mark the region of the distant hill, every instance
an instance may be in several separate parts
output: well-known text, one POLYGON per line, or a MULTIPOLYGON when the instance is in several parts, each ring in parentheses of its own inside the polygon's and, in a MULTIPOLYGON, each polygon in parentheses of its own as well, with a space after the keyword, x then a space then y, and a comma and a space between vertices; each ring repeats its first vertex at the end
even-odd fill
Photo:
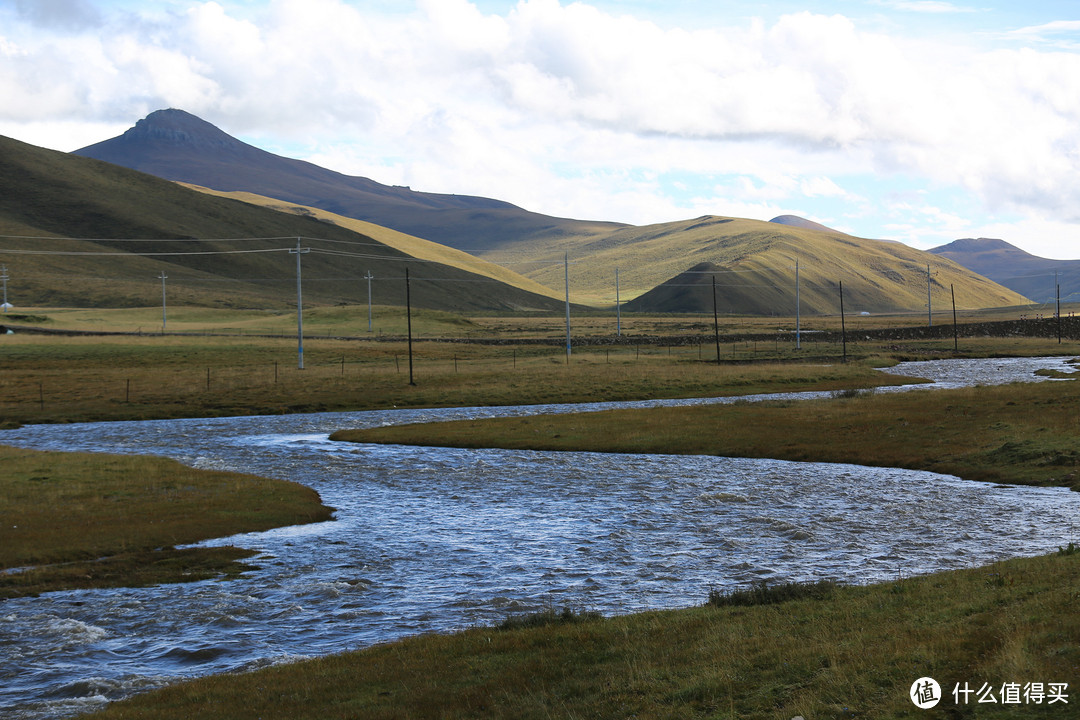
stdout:
POLYGON ((1057 260, 1038 257, 1000 239, 981 238, 975 239, 967 238, 931 249, 930 253, 946 257, 1019 293, 1038 303, 1055 303, 1057 292, 1055 281, 1060 284, 1062 300, 1077 301, 1080 297, 1080 260, 1057 260))
POLYGON ((326 170, 311 164, 274 155, 236 140, 214 126, 180 110, 162 110, 149 115, 124 134, 77 152, 222 192, 247 192, 252 202, 282 207, 344 226, 341 216, 382 226, 454 248, 469 250, 485 260, 510 268, 549 289, 549 299, 561 297, 567 269, 573 302, 610 307, 616 300, 615 271, 619 272, 619 297, 641 311, 711 312, 711 298, 703 306, 700 293, 674 293, 675 279, 701 263, 709 263, 740 279, 740 290, 725 301, 731 312, 791 314, 794 303, 794 266, 797 258, 801 265, 801 306, 806 313, 835 313, 838 308, 836 285, 842 281, 852 309, 871 312, 922 311, 926 306, 926 266, 930 265, 933 302, 944 308, 954 285, 959 306, 973 308, 1023 304, 1027 299, 945 259, 893 242, 855 238, 796 216, 781 216, 770 222, 713 216, 645 226, 560 219, 537 214, 495 199, 416 192, 326 170), (669 285, 663 292, 649 293, 663 283, 669 285), (318 216, 311 208, 336 214, 318 216))
POLYGON ((805 229, 814 230, 836 234, 843 234, 838 231, 816 222, 794 215, 781 215, 773 218, 768 222, 779 224, 805 229))
POLYGON ((306 162, 278 156, 237 140, 210 123, 179 109, 155 110, 123 134, 75 151, 76 155, 95 158, 171 180, 185 182, 220 191, 243 191, 316 208, 375 224, 469 252, 481 252, 509 237, 539 241, 566 234, 587 235, 617 228, 619 223, 595 223, 551 217, 527 211, 506 202, 480 197, 419 192, 404 187, 384 185, 366 178, 345 175, 306 162))
MULTIPOLYGON (((863 239, 837 233, 753 220, 706 215, 695 219, 640 227, 623 228, 602 237, 578 242, 564 241, 572 262, 569 269, 572 294, 584 286, 595 293, 590 302, 614 300, 614 268, 619 268, 620 294, 627 310, 646 312, 712 312, 710 275, 716 273, 718 297, 722 312, 793 315, 795 306, 795 263, 800 265, 800 306, 805 314, 831 314, 839 311, 838 282, 844 283, 846 309, 871 312, 926 311, 928 265, 931 269, 932 304, 941 309, 951 304, 950 286, 955 286, 958 307, 977 308, 1024 304, 1025 298, 950 261, 894 242, 863 239)), ((548 263, 537 271, 523 273, 548 285, 562 281, 561 247, 542 258, 548 263)), ((494 253, 486 256, 497 263, 499 256, 494 253)))
POLYGON ((413 278, 412 297, 417 306, 454 310, 561 309, 559 300, 513 286, 477 271, 414 257, 369 235, 313 217, 284 213, 236 200, 208 195, 144 173, 96 160, 52 151, 0 136, 0 260, 9 267, 9 300, 16 305, 129 306, 160 303, 159 274, 168 275, 171 298, 179 304, 269 308, 295 304, 296 258, 288 252, 300 236, 311 251, 302 260, 305 301, 315 303, 367 302, 367 284, 360 279, 369 271, 377 278, 372 284, 373 301, 383 304, 404 304, 404 268, 410 267, 413 278))

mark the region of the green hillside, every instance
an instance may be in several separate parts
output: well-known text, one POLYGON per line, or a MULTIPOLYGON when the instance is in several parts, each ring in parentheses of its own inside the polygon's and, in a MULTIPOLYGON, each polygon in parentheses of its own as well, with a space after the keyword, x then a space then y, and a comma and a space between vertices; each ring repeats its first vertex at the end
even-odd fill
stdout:
POLYGON ((366 273, 371 272, 373 301, 380 304, 405 304, 404 272, 408 266, 412 279, 412 300, 417 306, 451 310, 555 309, 561 307, 556 299, 521 289, 465 269, 417 258, 367 235, 315 218, 280 212, 231 199, 210 196, 152 176, 96 160, 47 150, 0 136, 0 261, 8 266, 8 301, 17 306, 65 305, 126 307, 161 302, 161 272, 166 274, 170 299, 175 303, 235 307, 283 307, 296 304, 296 255, 288 253, 300 237, 311 252, 302 255, 305 303, 358 303, 367 301, 366 273))

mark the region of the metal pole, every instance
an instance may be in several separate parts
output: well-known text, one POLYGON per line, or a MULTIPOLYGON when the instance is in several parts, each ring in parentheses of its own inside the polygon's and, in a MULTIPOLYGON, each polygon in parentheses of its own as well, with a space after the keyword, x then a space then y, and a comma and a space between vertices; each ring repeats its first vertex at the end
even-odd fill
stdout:
POLYGON ((297 303, 298 369, 304 370, 303 345, 302 299, 301 264, 301 255, 310 252, 310 248, 301 248, 301 238, 297 237, 297 247, 289 252, 296 254, 297 303))
POLYGON ((619 270, 616 266, 615 271, 616 301, 617 321, 617 336, 621 336, 621 310, 620 303, 619 280, 619 270))
POLYGON ((7 313, 8 309, 7 294, 7 282, 9 278, 6 265, 0 266, 0 279, 2 279, 3 285, 3 313, 7 313))
POLYGON ((414 379, 413 364, 412 334, 411 323, 411 296, 409 270, 406 266, 405 272, 406 288, 407 320, 408 350, 409 360, 409 385, 415 385, 414 379))
POLYGON ((717 359, 717 364, 721 364, 720 347, 720 343, 718 325, 718 316, 716 290, 715 275, 712 275, 712 293, 714 320, 714 335, 716 347, 717 359))
POLYGON ((167 319, 166 300, 166 288, 165 281, 168 276, 161 270, 159 277, 161 279, 162 291, 162 307, 163 311, 162 334, 166 332, 167 319))
POLYGON ((372 332, 372 293, 371 282, 373 277, 369 269, 364 277, 367 279, 368 301, 368 333, 372 332))
POLYGON ((842 342, 843 362, 847 363, 846 342, 846 328, 844 310, 844 303, 843 296, 842 281, 839 282, 840 305, 840 309, 842 329, 842 342))
POLYGON ((954 352, 958 351, 958 332, 954 285, 952 283, 950 287, 952 302, 954 334, 954 352))
POLYGON ((1056 315, 1058 342, 1060 345, 1062 342, 1062 332, 1061 311, 1060 288, 1060 284, 1056 283, 1057 302, 1056 303, 1056 315))
POLYGON ((565 294, 566 324, 566 355, 567 363, 569 363, 571 352, 570 308, 568 270, 568 254, 564 252, 564 272, 565 294))
POLYGON ((796 257, 796 264, 795 268, 796 272, 796 346, 797 350, 801 349, 801 312, 800 289, 799 260, 796 257))
POLYGON ((927 290, 928 322, 928 326, 932 327, 931 291, 931 277, 930 266, 928 263, 927 268, 927 290))

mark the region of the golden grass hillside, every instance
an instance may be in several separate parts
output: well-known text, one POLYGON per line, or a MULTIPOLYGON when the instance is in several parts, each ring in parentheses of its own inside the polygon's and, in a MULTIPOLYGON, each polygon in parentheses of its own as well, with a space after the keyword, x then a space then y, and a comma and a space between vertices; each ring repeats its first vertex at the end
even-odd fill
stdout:
POLYGON ((185 183, 180 184, 210 195, 229 198, 287 213, 313 218, 349 229, 419 259, 456 267, 483 276, 532 292, 559 299, 563 298, 563 294, 508 269, 459 250, 365 221, 348 217, 317 208, 283 201, 243 191, 225 192, 185 183))
MULTIPOLYGON (((551 242, 528 258, 536 263, 522 273, 550 287, 561 287, 564 281, 563 254, 569 254, 571 299, 606 306, 615 302, 615 269, 619 270, 621 301, 631 300, 698 264, 709 261, 729 271, 717 277, 718 295, 724 285, 742 287, 749 294, 774 296, 772 314, 791 315, 795 306, 795 263, 799 261, 802 312, 810 314, 835 314, 839 312, 837 283, 843 281, 848 312, 922 311, 926 306, 928 264, 931 272, 932 303, 939 308, 951 307, 950 286, 955 286, 957 306, 966 309, 1026 304, 1025 297, 973 273, 951 261, 901 244, 741 218, 709 216, 648 226, 620 228, 599 237, 568 237, 551 242)), ((514 245, 508 244, 482 256, 494 262, 521 260, 514 245)), ((710 307, 694 307, 692 311, 712 311, 710 307)), ((637 307, 642 312, 653 308, 637 307)))

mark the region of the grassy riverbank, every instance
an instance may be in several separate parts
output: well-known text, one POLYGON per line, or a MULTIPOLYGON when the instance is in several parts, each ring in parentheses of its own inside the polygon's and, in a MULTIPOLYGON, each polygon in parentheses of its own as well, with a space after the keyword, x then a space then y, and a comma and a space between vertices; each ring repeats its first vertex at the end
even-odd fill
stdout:
POLYGON ((29 567, 33 569, 0 575, 0 599, 57 590, 90 587, 136 586, 196 580, 238 573, 247 567, 239 561, 253 553, 236 547, 175 549, 175 545, 280 526, 328 520, 331 510, 321 504, 316 492, 299 484, 234 473, 197 470, 163 458, 31 451, 0 446, 0 519, 0 570, 29 567))
POLYGON ((731 362, 719 366, 699 359, 699 346, 593 348, 576 352, 568 365, 562 348, 546 346, 488 346, 414 342, 414 385, 410 385, 407 344, 326 339, 306 343, 304 370, 298 369, 296 339, 221 337, 59 337, 19 335, 3 338, 4 373, 0 378, 0 426, 17 424, 288 413, 404 407, 435 407, 596 401, 737 394, 810 389, 866 388, 899 381, 872 370, 871 364, 891 362, 886 358, 847 363, 793 358, 759 363, 731 362))
POLYGON ((451 635, 427 635, 364 650, 241 674, 198 679, 119 702, 94 717, 100 720, 254 718, 292 720, 335 718, 730 718, 787 720, 799 714, 807 718, 880 718, 923 717, 908 698, 909 687, 921 676, 936 678, 945 696, 937 710, 926 717, 1080 717, 1076 692, 1080 662, 1080 616, 1075 611, 1075 599, 1080 592, 1080 554, 1058 554, 864 587, 839 587, 822 596, 764 605, 704 606, 599 619, 552 612, 549 624, 511 629, 478 628, 451 635), (1069 683, 1069 704, 1000 703, 1004 683, 1069 683), (951 692, 957 683, 979 690, 985 682, 994 688, 999 703, 957 705, 951 692))
POLYGON ((846 463, 927 470, 975 480, 1025 484, 1077 486, 1080 458, 1076 409, 1080 396, 1080 384, 1072 380, 950 390, 915 390, 903 393, 838 393, 834 399, 608 411, 596 413, 446 422, 340 431, 331 436, 336 440, 441 446, 709 455, 846 463))

